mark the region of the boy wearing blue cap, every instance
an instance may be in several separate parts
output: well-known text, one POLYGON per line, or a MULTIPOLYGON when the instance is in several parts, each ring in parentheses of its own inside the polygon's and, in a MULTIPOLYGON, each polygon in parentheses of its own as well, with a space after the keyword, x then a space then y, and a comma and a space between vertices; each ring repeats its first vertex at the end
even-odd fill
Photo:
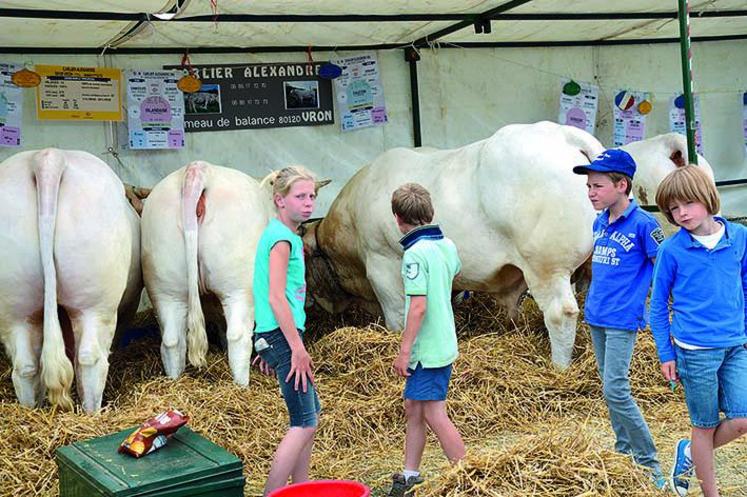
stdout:
POLYGON ((585 303, 585 321, 590 327, 595 356, 612 427, 616 437, 615 450, 621 453, 631 455, 637 463, 649 468, 654 485, 661 490, 667 485, 661 472, 656 450, 648 426, 631 394, 629 369, 638 329, 645 328, 645 303, 652 277, 653 265, 657 250, 664 237, 663 231, 654 217, 640 208, 634 200, 629 198, 636 167, 634 160, 627 152, 619 149, 611 149, 602 153, 589 164, 575 167, 574 173, 587 175, 588 196, 595 209, 601 211, 593 225, 592 279, 585 303))

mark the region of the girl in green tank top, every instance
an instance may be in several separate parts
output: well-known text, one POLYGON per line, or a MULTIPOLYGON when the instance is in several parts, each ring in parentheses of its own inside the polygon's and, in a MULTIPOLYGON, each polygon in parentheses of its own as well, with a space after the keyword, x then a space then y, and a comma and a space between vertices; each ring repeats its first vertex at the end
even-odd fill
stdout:
POLYGON ((315 177, 301 166, 283 168, 271 180, 277 217, 272 219, 261 236, 256 255, 253 288, 256 318, 255 349, 259 354, 255 361, 263 372, 276 374, 289 411, 290 427, 276 450, 264 491, 265 496, 275 489, 286 485, 290 476, 294 483, 307 481, 311 450, 318 422, 319 404, 315 389, 311 358, 305 348, 301 333, 305 327, 305 283, 302 239, 296 234, 299 226, 311 216, 316 196, 315 177))

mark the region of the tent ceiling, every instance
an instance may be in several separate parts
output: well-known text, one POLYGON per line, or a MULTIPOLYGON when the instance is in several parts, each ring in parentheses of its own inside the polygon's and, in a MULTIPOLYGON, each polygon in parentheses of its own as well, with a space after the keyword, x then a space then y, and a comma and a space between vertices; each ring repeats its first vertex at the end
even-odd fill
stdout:
MULTIPOLYGON (((78 50, 82 52, 108 49, 122 51, 153 51, 211 48, 250 50, 312 47, 329 48, 387 48, 411 45, 425 46, 436 41, 445 45, 495 44, 622 43, 672 40, 678 36, 678 25, 675 18, 677 0, 628 0, 621 2, 594 0, 430 0, 399 2, 373 2, 366 0, 217 0, 217 18, 209 0, 6 0, 0 10, 0 52, 78 50), (473 24, 476 19, 492 18, 490 33, 476 34, 473 24), (176 14, 172 20, 157 19, 154 14, 169 13, 176 14)), ((692 36, 696 38, 747 38, 747 0, 690 0, 692 36)))

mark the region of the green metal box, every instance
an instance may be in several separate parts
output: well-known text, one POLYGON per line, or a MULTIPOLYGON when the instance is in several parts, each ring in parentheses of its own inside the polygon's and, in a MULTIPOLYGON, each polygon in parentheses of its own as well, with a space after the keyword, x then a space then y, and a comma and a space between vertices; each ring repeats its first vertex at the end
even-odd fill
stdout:
POLYGON ((56 453, 56 459, 59 470, 60 497, 213 497, 243 497, 244 480, 241 461, 235 456, 184 426, 168 440, 167 445, 158 450, 139 459, 117 452, 119 445, 136 427, 92 440, 78 442, 59 448, 56 453))

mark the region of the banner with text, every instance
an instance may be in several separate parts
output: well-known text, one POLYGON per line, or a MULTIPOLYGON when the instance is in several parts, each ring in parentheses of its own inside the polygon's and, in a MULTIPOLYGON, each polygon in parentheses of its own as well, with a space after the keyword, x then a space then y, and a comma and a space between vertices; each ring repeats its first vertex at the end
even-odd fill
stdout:
MULTIPOLYGON (((203 83, 199 92, 184 94, 185 108, 185 131, 190 132, 324 125, 334 123, 333 103, 331 82, 318 76, 322 61, 298 63, 237 64, 225 65, 195 65, 196 75, 203 83)), ((164 69, 180 69, 182 66, 164 66, 164 69)))
POLYGON ((36 90, 37 117, 41 120, 84 120, 121 121, 123 117, 121 91, 122 73, 120 69, 112 68, 36 65, 35 70, 41 77, 41 83, 36 90))

